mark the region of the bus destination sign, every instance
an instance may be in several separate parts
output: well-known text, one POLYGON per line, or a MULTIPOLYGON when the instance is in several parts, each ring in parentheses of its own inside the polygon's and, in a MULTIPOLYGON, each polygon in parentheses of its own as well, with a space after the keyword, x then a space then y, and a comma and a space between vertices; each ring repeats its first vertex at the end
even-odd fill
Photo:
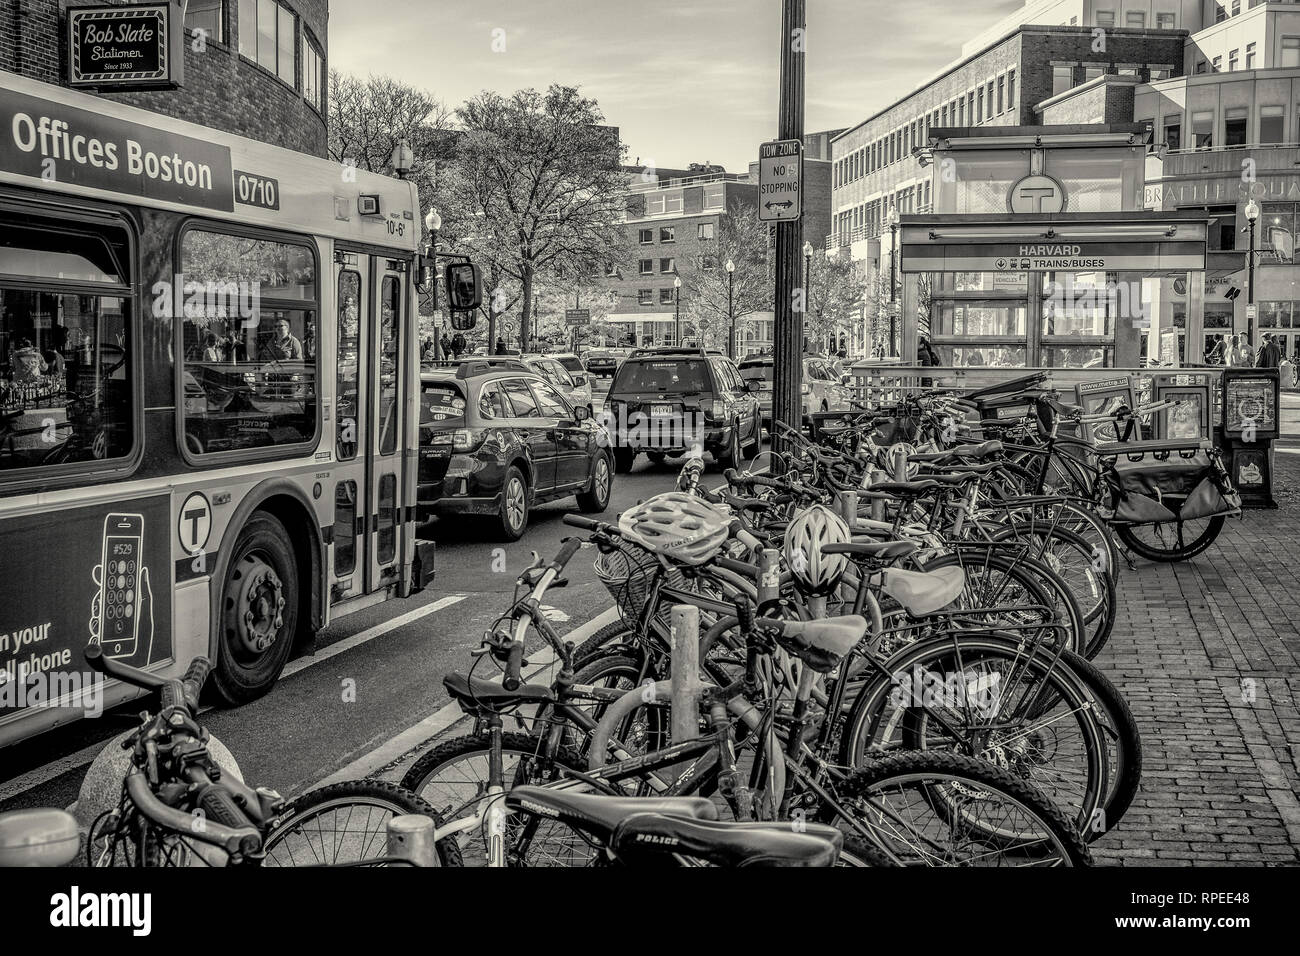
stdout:
POLYGON ((71 87, 159 89, 179 86, 183 79, 183 10, 176 0, 166 2, 140 3, 112 6, 73 7, 67 11, 68 43, 68 80, 71 87))
MULTIPOLYGON (((0 170, 42 181, 100 189, 154 200, 225 211, 233 210, 232 160, 229 147, 0 88, 0 170)), ((272 208, 262 187, 260 204, 272 208)))

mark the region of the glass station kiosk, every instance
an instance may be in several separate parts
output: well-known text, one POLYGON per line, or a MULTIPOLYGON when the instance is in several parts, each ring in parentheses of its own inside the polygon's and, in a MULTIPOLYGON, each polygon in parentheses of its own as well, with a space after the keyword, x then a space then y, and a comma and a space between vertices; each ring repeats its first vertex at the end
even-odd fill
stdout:
POLYGON ((968 370, 967 384, 1003 376, 978 374, 978 370, 1054 368, 1059 385, 1153 365, 1173 367, 1204 363, 1202 335, 1208 219, 1198 211, 1153 212, 1143 209, 1143 182, 1149 132, 1140 125, 934 129, 919 161, 932 167, 933 214, 901 216, 898 258, 902 296, 901 354, 905 363, 917 354, 918 337, 926 335, 944 367, 968 370))

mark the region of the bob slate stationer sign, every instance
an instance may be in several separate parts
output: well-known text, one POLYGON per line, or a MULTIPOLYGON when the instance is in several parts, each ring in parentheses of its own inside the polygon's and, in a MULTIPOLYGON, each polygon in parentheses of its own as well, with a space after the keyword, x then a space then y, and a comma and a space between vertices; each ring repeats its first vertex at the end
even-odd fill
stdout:
POLYGON ((115 6, 93 6, 72 8, 67 11, 69 86, 81 88, 144 89, 176 88, 183 82, 183 6, 178 0, 167 2, 143 3, 115 6))

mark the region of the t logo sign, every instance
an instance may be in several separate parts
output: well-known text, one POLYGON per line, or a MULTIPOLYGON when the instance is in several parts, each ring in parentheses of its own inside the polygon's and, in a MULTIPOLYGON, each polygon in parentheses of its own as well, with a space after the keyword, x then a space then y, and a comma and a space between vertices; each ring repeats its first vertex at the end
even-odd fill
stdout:
POLYGON ((1014 213, 1031 214, 1051 214, 1063 212, 1065 208, 1065 192, 1060 183, 1050 177, 1042 175, 1029 175, 1014 184, 1008 196, 1009 210, 1014 213))
POLYGON ((177 524, 178 536, 184 550, 191 554, 205 547, 211 532, 212 516, 210 503, 204 494, 195 491, 186 498, 177 516, 177 524))

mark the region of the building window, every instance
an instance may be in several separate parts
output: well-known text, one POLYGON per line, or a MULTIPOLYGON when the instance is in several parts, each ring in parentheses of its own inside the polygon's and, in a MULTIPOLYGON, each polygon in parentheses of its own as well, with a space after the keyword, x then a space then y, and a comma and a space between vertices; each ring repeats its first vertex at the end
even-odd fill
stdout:
POLYGON ((1224 146, 1229 147, 1235 147, 1244 146, 1248 139, 1248 111, 1246 107, 1228 108, 1225 114, 1225 129, 1224 146))
POLYGON ((1210 111, 1198 111, 1192 113, 1192 133, 1193 145, 1197 148, 1211 148, 1213 144, 1213 135, 1214 113, 1210 111))
POLYGON ((1115 15, 1114 11, 1099 11, 1095 12, 1096 25, 1099 27, 1115 27, 1115 15))
POLYGON ((653 229, 645 228, 647 229, 640 229, 638 232, 639 243, 642 245, 653 244, 654 240, 654 233, 653 229))
POLYGON ((1284 142, 1285 106, 1262 106, 1260 112, 1260 121, 1259 142, 1265 144, 1275 144, 1284 142))
POLYGON ((660 270, 659 268, 660 274, 670 274, 675 272, 675 258, 662 258, 659 260, 660 270))
POLYGON ((1233 49, 1229 51, 1228 60, 1228 71, 1233 72, 1237 71, 1239 64, 1239 49, 1233 49))
POLYGON ((645 204, 645 214, 648 216, 663 215, 665 208, 664 194, 648 195, 645 204))
POLYGON ((1013 110, 1016 99, 1016 71, 1013 69, 1007 73, 1007 110, 1013 110))
POLYGON ((1217 23, 1222 22, 1228 18, 1227 8, 1221 4, 1216 7, 1215 14, 1215 22, 1217 23))
POLYGON ((671 243, 675 242, 675 226, 665 226, 660 228, 659 233, 659 241, 662 243, 671 243))
POLYGON ((319 112, 324 113, 324 90, 326 86, 324 67, 324 58, 315 43, 304 34, 303 53, 303 96, 306 101, 319 112))
POLYGON ((1181 114, 1173 114, 1165 117, 1163 121, 1163 140, 1169 150, 1175 150, 1181 148, 1181 114))
POLYGON ((1005 108, 1005 77, 999 77, 997 83, 997 91, 996 110, 999 115, 1003 113, 1005 108))
POLYGON ((225 42, 225 31, 224 0, 190 0, 185 10, 185 28, 195 33, 202 32, 205 37, 220 42, 225 42))
POLYGON ((1127 28, 1141 29, 1145 28, 1145 12, 1130 12, 1126 14, 1125 24, 1127 28))
POLYGON ((1241 11, 1241 0, 1232 0, 1231 16, 1235 17, 1239 15, 1241 11))
POLYGON ((1165 68, 1151 68, 1149 72, 1150 81, 1153 82, 1170 78, 1172 74, 1172 70, 1165 68))
POLYGON ((240 0, 239 15, 239 45, 240 53, 276 75, 289 86, 296 88, 296 16, 290 10, 273 0, 240 0))
POLYGON ((1295 67, 1300 66, 1300 37, 1292 36, 1284 36, 1282 40, 1281 61, 1279 65, 1283 67, 1295 67))
POLYGON ((697 238, 700 240, 713 240, 715 237, 715 223, 699 223, 697 227, 697 238))
POLYGON ((976 122, 981 124, 984 120, 984 88, 981 86, 976 95, 976 122))
POLYGON ((700 265, 703 271, 712 271, 716 270, 718 261, 716 256, 709 254, 705 254, 700 257, 700 265))
POLYGON ((681 192, 674 192, 676 193, 666 194, 664 198, 664 209, 666 213, 677 213, 682 211, 683 207, 683 197, 681 192))
POLYGON ((1097 79, 1105 74, 1105 67, 1098 65, 1085 66, 1084 73, 1084 83, 1097 79))
POLYGON ((1199 75, 1207 73, 1207 62, 1204 60, 1200 60, 1195 63, 1194 70, 1195 74, 1199 75))
POLYGON ((659 303, 662 305, 671 305, 674 301, 674 288, 661 288, 659 291, 659 303))
POLYGON ((1245 68, 1247 70, 1255 69, 1256 64, 1256 43, 1247 43, 1246 51, 1245 68))
POLYGON ((1166 30, 1171 30, 1176 28, 1176 19, 1174 13, 1163 12, 1165 13, 1155 13, 1155 21, 1157 29, 1166 30))
POLYGON ((1073 86, 1073 68, 1070 66, 1053 66, 1053 95, 1057 95, 1069 91, 1073 86))
POLYGON ((640 289, 638 292, 638 305, 649 306, 654 304, 654 290, 650 289, 640 289))
POLYGON ((654 272, 654 261, 651 259, 641 259, 639 262, 639 273, 642 275, 652 275, 654 272))
MULTIPOLYGON (((705 186, 703 198, 703 208, 708 209, 720 209, 724 207, 725 193, 725 187, 721 184, 705 186)), ((681 210, 681 198, 679 194, 677 198, 677 211, 681 210)))

